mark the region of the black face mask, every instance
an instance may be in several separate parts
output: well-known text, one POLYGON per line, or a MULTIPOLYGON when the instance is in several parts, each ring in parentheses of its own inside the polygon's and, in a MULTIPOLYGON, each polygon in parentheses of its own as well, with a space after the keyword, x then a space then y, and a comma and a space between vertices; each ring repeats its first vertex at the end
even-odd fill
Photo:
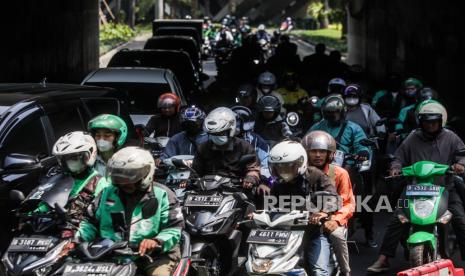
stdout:
POLYGON ((329 123, 333 125, 337 125, 342 119, 342 115, 341 113, 333 112, 329 112, 325 114, 325 118, 329 123))

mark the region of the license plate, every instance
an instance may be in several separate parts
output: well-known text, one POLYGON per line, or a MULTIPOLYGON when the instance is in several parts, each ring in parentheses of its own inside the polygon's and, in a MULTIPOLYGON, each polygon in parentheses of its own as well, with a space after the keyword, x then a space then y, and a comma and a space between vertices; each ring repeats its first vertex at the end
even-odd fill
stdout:
POLYGON ((68 264, 65 266, 63 276, 85 276, 89 275, 96 276, 105 276, 110 275, 112 269, 114 265, 115 264, 109 263, 97 263, 93 264, 87 263, 84 263, 80 264, 68 264))
POLYGON ((47 252, 49 249, 52 243, 52 239, 42 238, 13 238, 13 239, 8 249, 9 252, 35 252, 40 253, 47 252))
POLYGON ((406 195, 409 196, 439 196, 440 190, 440 186, 432 185, 408 185, 406 191, 406 195))
POLYGON ((213 196, 207 195, 188 195, 184 203, 184 206, 189 207, 206 207, 204 206, 216 207, 220 205, 223 198, 222 196, 218 196, 214 195, 213 196))
POLYGON ((266 244, 285 245, 288 243, 290 236, 292 232, 291 231, 269 230, 261 230, 255 229, 251 231, 247 240, 248 243, 266 244))

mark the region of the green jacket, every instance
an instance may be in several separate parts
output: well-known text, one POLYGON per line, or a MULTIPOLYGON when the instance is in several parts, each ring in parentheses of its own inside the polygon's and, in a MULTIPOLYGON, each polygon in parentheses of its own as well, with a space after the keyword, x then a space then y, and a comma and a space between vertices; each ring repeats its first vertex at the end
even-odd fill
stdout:
POLYGON ((406 123, 408 114, 413 111, 413 113, 416 106, 416 104, 412 104, 405 107, 400 110, 398 118, 401 123, 396 124, 395 129, 397 130, 395 131, 400 131, 404 130, 407 131, 401 134, 402 138, 404 138, 408 136, 408 134, 414 129, 409 129, 409 127, 405 125, 406 123))
MULTIPOLYGON (((360 126, 350 121, 346 121, 347 123, 343 133, 337 146, 338 150, 339 150, 347 154, 357 154, 363 151, 370 153, 370 149, 360 144, 360 141, 367 138, 366 134, 360 126)), ((341 128, 342 124, 337 126, 333 126, 329 125, 327 120, 324 119, 312 126, 308 132, 316 130, 321 130, 327 132, 335 138, 337 137, 341 128)))
MULTIPOLYGON (((72 198, 78 195, 87 184, 95 177, 99 176, 98 172, 96 170, 92 169, 91 173, 84 179, 74 179, 75 181, 70 193, 69 198, 72 198)), ((101 177, 96 184, 95 187, 93 195, 96 196, 106 187, 110 185, 109 184, 104 177, 101 177)), ((33 212, 47 213, 50 209, 48 205, 44 203, 41 203, 38 208, 33 212)))
MULTIPOLYGON (((167 188, 162 185, 154 184, 146 193, 135 207, 132 216, 129 236, 128 238, 130 243, 139 244, 144 239, 156 239, 162 243, 162 253, 166 253, 172 249, 179 243, 181 235, 181 231, 184 222, 179 204, 173 193, 167 188), (153 193, 158 202, 158 207, 155 215, 147 219, 141 219, 142 215, 141 210, 143 202, 150 198, 150 193, 153 193)), ((109 186, 103 190, 101 194, 95 199, 92 205, 94 211, 89 220, 81 222, 79 231, 77 233, 77 237, 85 241, 91 241, 98 237, 107 238, 116 241, 121 241, 122 237, 114 231, 112 222, 111 213, 116 212, 124 212, 124 206, 120 197, 118 189, 114 186, 109 186)))

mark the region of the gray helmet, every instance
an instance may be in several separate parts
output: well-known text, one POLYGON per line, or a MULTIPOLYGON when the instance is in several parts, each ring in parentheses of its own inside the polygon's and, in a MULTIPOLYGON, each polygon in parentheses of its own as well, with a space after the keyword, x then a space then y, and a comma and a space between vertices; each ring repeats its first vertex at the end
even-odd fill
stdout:
POLYGON ((259 75, 258 81, 258 85, 263 86, 269 86, 272 88, 274 88, 276 84, 276 78, 274 74, 268 71, 265 72, 259 75))

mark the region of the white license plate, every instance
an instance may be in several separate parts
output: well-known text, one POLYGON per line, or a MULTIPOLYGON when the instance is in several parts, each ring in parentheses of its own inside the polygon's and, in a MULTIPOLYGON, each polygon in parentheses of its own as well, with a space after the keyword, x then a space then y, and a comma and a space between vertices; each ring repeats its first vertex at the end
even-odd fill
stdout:
POLYGON ((86 275, 99 276, 103 276, 110 275, 111 272, 114 265, 115 264, 109 263, 94 263, 96 264, 88 263, 83 263, 81 264, 67 264, 65 267, 64 271, 63 276, 82 276, 86 275))
POLYGON ((286 245, 288 242, 292 232, 291 231, 271 230, 267 230, 253 229, 249 235, 248 239, 247 240, 248 243, 265 244, 286 245))
POLYGON ((223 198, 222 196, 210 195, 188 195, 184 203, 184 206, 189 207, 218 207, 221 203, 223 198))
POLYGON ((13 239, 8 249, 9 252, 35 252, 40 253, 47 252, 49 249, 52 243, 52 239, 48 238, 13 238, 13 239))

